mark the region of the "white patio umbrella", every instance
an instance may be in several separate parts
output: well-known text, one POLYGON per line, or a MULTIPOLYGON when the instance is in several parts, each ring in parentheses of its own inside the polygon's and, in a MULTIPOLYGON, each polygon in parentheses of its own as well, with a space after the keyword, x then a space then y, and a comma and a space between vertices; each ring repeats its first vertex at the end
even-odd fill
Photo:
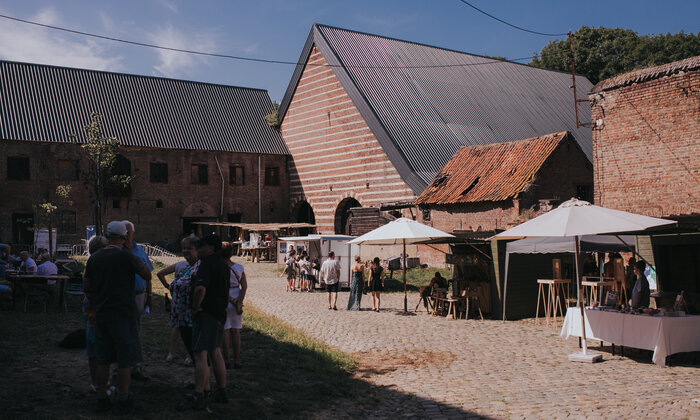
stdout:
POLYGON ((451 238, 455 236, 407 218, 400 218, 349 241, 350 244, 367 245, 403 245, 403 272, 404 294, 404 313, 407 313, 406 272, 406 245, 438 238, 451 238))
POLYGON ((584 361, 593 362, 601 359, 601 355, 588 353, 585 333, 584 304, 580 298, 581 294, 580 282, 581 278, 580 260, 579 256, 580 250, 579 238, 584 235, 607 234, 626 232, 638 232, 656 227, 676 224, 676 221, 645 216, 593 205, 588 202, 572 198, 555 209, 494 236, 493 239, 518 239, 528 237, 562 237, 573 236, 575 241, 575 253, 577 278, 578 302, 581 312, 583 352, 569 355, 569 359, 573 361, 584 361))

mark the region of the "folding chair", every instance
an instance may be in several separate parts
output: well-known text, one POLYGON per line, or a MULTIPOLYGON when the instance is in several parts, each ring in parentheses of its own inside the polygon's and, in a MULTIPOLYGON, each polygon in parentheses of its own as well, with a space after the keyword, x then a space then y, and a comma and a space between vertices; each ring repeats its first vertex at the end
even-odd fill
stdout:
POLYGON ((82 309, 82 304, 84 296, 82 277, 71 277, 67 282, 65 286, 63 304, 64 302, 64 309, 67 314, 68 310, 68 302, 69 298, 73 300, 77 300, 79 305, 78 307, 82 309))
POLYGON ((43 312, 46 312, 46 308, 49 297, 47 285, 47 280, 43 278, 24 278, 21 282, 23 291, 25 295, 24 312, 27 312, 27 305, 29 301, 41 303, 43 306, 43 312))

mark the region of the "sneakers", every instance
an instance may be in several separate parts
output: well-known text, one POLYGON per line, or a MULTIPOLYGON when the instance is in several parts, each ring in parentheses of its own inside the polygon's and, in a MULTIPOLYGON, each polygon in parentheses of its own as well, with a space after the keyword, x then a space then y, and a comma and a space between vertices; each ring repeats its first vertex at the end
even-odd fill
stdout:
POLYGON ((168 363, 172 362, 174 358, 172 354, 169 353, 165 359, 165 362, 168 363))
POLYGON ((224 404, 228 403, 228 398, 226 394, 225 388, 219 388, 212 392, 212 400, 217 403, 224 404))
POLYGON ((192 366, 193 364, 193 363, 192 359, 188 356, 184 361, 184 365, 187 366, 192 366))
POLYGON ((202 410, 206 408, 206 403, 204 398, 204 394, 196 392, 195 392, 190 396, 189 401, 189 405, 191 409, 196 410, 202 410))

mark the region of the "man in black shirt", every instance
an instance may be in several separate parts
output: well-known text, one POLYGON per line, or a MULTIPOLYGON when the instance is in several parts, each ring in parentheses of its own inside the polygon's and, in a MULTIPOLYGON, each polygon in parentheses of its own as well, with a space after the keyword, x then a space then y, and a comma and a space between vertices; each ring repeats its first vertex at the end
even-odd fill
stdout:
POLYGON ((197 249, 198 256, 201 261, 197 272, 192 281, 194 288, 192 303, 193 326, 192 331, 192 347, 195 357, 195 390, 192 396, 191 405, 194 409, 205 409, 203 394, 209 383, 209 369, 207 365, 207 355, 210 355, 218 388, 214 394, 214 401, 224 403, 228 401, 225 393, 226 379, 225 363, 221 351, 223 328, 226 318, 226 310, 228 303, 229 275, 229 268, 220 256, 221 240, 218 236, 212 234, 204 237, 198 242, 197 249))
POLYGON ((111 405, 106 393, 110 364, 115 362, 119 365, 117 374, 119 395, 116 408, 125 413, 133 411, 134 406, 129 394, 129 386, 132 367, 142 360, 141 349, 138 334, 136 307, 134 301, 134 280, 136 273, 149 281, 151 277, 150 270, 136 257, 122 248, 126 239, 126 226, 121 222, 109 222, 106 235, 110 244, 91 256, 86 264, 84 290, 88 299, 95 308, 95 327, 98 393, 98 410, 107 411, 111 405))

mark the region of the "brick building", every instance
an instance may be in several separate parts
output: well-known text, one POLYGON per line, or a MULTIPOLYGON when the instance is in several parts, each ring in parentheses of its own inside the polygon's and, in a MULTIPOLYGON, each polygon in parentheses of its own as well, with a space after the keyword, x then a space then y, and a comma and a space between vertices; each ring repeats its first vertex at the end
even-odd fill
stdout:
POLYGON ((660 289, 671 291, 685 290, 700 295, 700 201, 700 55, 679 61, 624 74, 600 82, 589 92, 592 105, 594 166, 595 202, 603 206, 656 217, 672 218, 679 221, 683 235, 670 233, 637 238, 637 245, 647 260, 656 264, 660 289))
MULTIPOLYGON (((593 186, 593 167, 570 132, 559 132, 522 140, 478 146, 462 147, 415 200, 419 210, 419 221, 458 236, 461 240, 450 248, 455 277, 480 288, 484 305, 490 313, 492 308, 502 309, 502 268, 505 262, 505 242, 485 240, 498 232, 518 224, 572 197, 590 200, 593 186)), ((542 264, 532 265, 529 273, 513 273, 511 286, 516 288, 515 296, 525 299, 536 296, 536 278, 529 277, 543 266, 550 271, 552 263, 542 264)))
POLYGON ((36 216, 33 206, 44 200, 50 200, 57 185, 71 185, 73 206, 60 209, 56 221, 59 243, 74 243, 85 237, 85 227, 95 223, 94 199, 86 182, 89 162, 80 145, 84 140, 84 130, 93 111, 103 114, 105 135, 116 137, 122 145, 115 171, 134 177, 129 188, 112 190, 103 209, 102 220, 127 219, 135 222, 139 241, 158 243, 167 238, 171 242, 195 228, 193 221, 234 221, 255 222, 286 221, 288 217, 287 149, 278 130, 269 127, 264 117, 273 107, 267 92, 262 90, 150 77, 2 61, 0 67, 0 160, 3 164, 0 187, 0 238, 16 244, 32 242, 30 228, 36 216))
MULTIPOLYGON (((576 128, 570 89, 571 75, 410 42, 321 25, 313 25, 299 60, 305 65, 297 67, 280 107, 281 132, 292 157, 289 164, 291 215, 293 221, 314 221, 322 233, 347 233, 351 227, 349 208, 374 207, 415 218, 414 200, 460 147, 511 141, 564 130, 572 132, 587 157, 591 159, 591 129, 576 128)), ((592 86, 584 77, 578 77, 580 86, 592 86)))

